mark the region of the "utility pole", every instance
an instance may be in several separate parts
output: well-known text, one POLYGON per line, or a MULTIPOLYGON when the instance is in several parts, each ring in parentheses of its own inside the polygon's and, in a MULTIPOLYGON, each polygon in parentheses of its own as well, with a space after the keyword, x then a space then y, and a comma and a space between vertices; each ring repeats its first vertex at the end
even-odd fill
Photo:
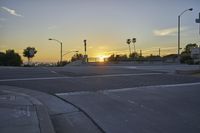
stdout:
POLYGON ((140 57, 142 57, 142 50, 140 50, 140 57))
POLYGON ((85 50, 84 61, 87 62, 88 62, 87 51, 87 40, 82 41, 84 42, 84 52, 85 50))
POLYGON ((161 52, 159 47, 159 58, 160 56, 160 52, 161 52))
POLYGON ((87 46, 87 40, 84 40, 84 48, 85 54, 86 56, 87 46))

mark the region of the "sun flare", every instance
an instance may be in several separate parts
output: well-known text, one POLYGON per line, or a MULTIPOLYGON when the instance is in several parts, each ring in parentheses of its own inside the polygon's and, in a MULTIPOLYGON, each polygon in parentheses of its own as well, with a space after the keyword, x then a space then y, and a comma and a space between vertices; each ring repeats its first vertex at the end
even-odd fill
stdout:
POLYGON ((109 56, 104 55, 101 55, 97 56, 99 62, 105 62, 105 59, 109 57, 109 56))

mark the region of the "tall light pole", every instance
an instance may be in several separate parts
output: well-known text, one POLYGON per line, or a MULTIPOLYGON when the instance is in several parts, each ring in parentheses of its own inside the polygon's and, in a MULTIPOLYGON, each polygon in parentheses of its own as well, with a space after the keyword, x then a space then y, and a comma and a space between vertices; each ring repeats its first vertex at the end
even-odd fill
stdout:
POLYGON ((59 43, 60 43, 61 47, 60 56, 60 63, 62 63, 62 55, 63 57, 62 52, 62 42, 58 40, 50 38, 47 40, 53 40, 59 43))
POLYGON ((178 16, 178 58, 180 61, 180 48, 181 50, 180 45, 180 17, 187 11, 192 11, 193 9, 194 8, 190 8, 185 10, 179 15, 178 16))

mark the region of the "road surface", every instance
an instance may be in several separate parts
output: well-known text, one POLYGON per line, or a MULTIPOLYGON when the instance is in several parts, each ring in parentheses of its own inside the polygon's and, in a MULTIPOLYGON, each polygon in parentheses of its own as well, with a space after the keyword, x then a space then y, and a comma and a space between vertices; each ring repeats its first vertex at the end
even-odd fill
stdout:
MULTIPOLYGON (((180 132, 185 133, 196 133, 200 132, 200 106, 200 100, 199 96, 200 92, 200 78, 187 75, 178 75, 173 73, 173 66, 168 67, 164 66, 155 67, 151 66, 89 66, 72 66, 68 67, 32 67, 28 68, 20 67, 0 67, 0 85, 4 85, 20 87, 44 92, 58 97, 82 111, 92 122, 100 128, 102 132, 111 133, 119 133, 123 132, 130 133, 134 132, 139 133, 169 133, 167 132, 174 133, 180 132)), ((61 117, 61 121, 56 119, 56 123, 61 123, 62 126, 58 125, 57 128, 61 133, 66 131, 63 124, 63 120, 61 117)), ((77 121, 78 116, 74 117, 77 121)))

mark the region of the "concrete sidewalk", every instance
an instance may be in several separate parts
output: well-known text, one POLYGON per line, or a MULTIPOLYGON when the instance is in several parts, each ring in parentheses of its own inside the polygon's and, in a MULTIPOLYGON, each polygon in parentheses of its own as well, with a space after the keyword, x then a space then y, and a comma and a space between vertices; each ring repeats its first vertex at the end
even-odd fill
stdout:
POLYGON ((21 93, 14 92, 6 89, 6 87, 1 87, 0 94, 0 132, 3 133, 50 133, 54 133, 54 130, 47 111, 45 107, 36 99, 28 96, 21 93))
POLYGON ((0 86, 0 133, 58 133, 81 133, 79 132, 86 133, 102 133, 101 129, 83 112, 72 105, 60 99, 55 96, 51 95, 41 92, 18 87, 8 86, 0 86))

